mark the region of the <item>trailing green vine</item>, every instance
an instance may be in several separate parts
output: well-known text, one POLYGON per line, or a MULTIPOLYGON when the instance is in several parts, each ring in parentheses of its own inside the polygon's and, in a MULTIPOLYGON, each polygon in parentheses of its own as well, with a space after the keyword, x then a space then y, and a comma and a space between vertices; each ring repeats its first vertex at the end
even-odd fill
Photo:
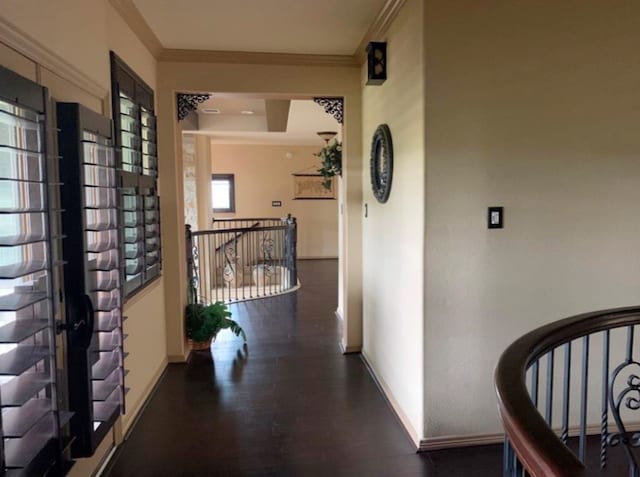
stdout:
POLYGON ((336 140, 323 147, 318 153, 313 154, 321 159, 321 168, 317 170, 324 177, 323 186, 327 189, 331 189, 332 178, 337 175, 341 175, 342 169, 342 143, 336 140))

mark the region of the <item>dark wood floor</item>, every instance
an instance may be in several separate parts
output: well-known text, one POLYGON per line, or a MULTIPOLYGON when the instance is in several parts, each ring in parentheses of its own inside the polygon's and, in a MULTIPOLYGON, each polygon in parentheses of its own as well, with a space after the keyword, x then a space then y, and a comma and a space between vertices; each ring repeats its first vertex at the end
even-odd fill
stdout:
POLYGON ((207 352, 194 353, 188 365, 171 365, 127 441, 121 447, 105 476, 186 476, 312 476, 448 477, 497 476, 501 474, 501 446, 494 446, 418 454, 357 355, 342 356, 338 348, 339 326, 334 315, 337 301, 337 262, 332 260, 299 262, 301 289, 294 294, 233 305, 233 315, 247 331, 248 345, 228 333, 222 333, 213 347, 213 357, 207 352))

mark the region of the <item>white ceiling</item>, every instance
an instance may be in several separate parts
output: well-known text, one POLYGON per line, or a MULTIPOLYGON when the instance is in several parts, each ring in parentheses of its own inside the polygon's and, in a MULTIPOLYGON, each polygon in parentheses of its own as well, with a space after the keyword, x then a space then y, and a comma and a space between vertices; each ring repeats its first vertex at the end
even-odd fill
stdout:
POLYGON ((165 48, 284 53, 347 55, 353 54, 384 4, 385 0, 298 0, 133 0, 138 9, 165 48))
POLYGON ((243 144, 323 145, 324 141, 316 133, 320 131, 337 131, 337 139, 341 141, 342 127, 333 116, 325 112, 324 108, 310 100, 292 100, 290 104, 286 132, 268 132, 267 127, 265 99, 232 94, 213 94, 212 98, 201 104, 197 110, 199 126, 198 130, 185 130, 184 133, 209 135, 215 143, 243 144), (220 114, 210 114, 204 113, 204 109, 220 109, 220 114), (248 110, 253 111, 254 115, 244 115, 239 112, 248 110))

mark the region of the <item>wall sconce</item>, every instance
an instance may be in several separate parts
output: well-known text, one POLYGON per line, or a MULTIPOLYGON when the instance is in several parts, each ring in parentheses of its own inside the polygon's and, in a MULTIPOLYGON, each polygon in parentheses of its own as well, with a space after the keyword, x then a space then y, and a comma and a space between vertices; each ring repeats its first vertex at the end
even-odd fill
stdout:
POLYGON ((370 42, 367 47, 367 58, 368 74, 367 85, 380 85, 384 83, 387 78, 387 46, 386 42, 370 42))

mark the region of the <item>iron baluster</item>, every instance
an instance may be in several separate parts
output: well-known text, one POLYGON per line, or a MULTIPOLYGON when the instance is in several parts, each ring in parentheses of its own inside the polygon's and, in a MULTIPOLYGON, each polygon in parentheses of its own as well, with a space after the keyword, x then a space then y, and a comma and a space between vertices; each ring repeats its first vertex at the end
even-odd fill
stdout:
POLYGON ((516 453, 514 451, 514 458, 513 456, 515 474, 516 476, 521 477, 524 475, 524 469, 522 464, 518 458, 516 453))
POLYGON ((539 362, 537 359, 533 364, 531 368, 531 394, 533 403, 535 407, 538 407, 538 393, 539 371, 539 362))
POLYGON ((514 457, 514 453, 509 441, 506 437, 504 441, 503 462, 503 477, 512 477, 514 468, 513 467, 514 457))
POLYGON ((607 463, 607 449, 608 427, 608 381, 609 377, 610 343, 610 331, 606 330, 603 334, 603 363, 602 386, 601 428, 600 437, 600 462, 601 468, 605 468, 607 463))
POLYGON ((587 409, 588 391, 588 373, 589 367, 588 365, 589 357, 590 337, 588 335, 583 338, 582 374, 581 402, 580 419, 579 453, 579 458, 584 464, 586 456, 587 409))
POLYGON ((568 439, 569 414, 570 398, 570 386, 571 376, 570 372, 571 368, 571 356, 572 346, 571 342, 565 344, 564 380, 563 401, 563 412, 562 421, 561 440, 566 446, 568 439))
POLYGON ((556 350, 551 350, 548 355, 547 364, 547 377, 546 400, 546 410, 545 415, 547 423, 551 426, 552 422, 553 396, 553 392, 554 362, 554 351, 556 350))

